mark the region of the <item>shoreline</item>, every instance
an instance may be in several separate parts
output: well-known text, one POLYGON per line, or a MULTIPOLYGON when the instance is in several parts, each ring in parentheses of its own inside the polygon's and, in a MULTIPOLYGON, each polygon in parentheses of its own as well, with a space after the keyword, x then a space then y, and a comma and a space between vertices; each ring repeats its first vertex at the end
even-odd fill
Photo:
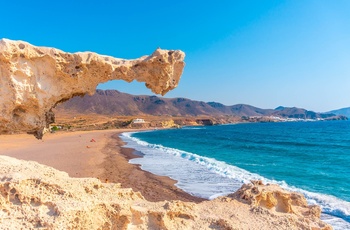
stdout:
POLYGON ((89 131, 80 131, 68 133, 59 132, 45 136, 43 140, 37 140, 28 134, 6 135, 0 136, 0 155, 4 155, 23 160, 35 161, 40 163, 68 173, 72 177, 76 177, 80 178, 89 177, 97 178, 104 182, 118 183, 124 188, 132 188, 135 192, 139 190, 146 200, 153 201, 176 200, 195 202, 197 203, 206 200, 190 195, 174 185, 177 181, 165 176, 159 176, 146 171, 142 170, 139 165, 130 164, 129 160, 140 156, 134 154, 134 149, 122 147, 126 144, 120 139, 119 135, 124 132, 137 131, 141 131, 138 129, 132 130, 128 129, 117 130, 89 131))
POLYGON ((129 163, 129 159, 138 158, 141 156, 134 154, 135 149, 123 147, 126 144, 121 140, 119 136, 122 132, 112 134, 110 141, 103 150, 106 157, 106 159, 103 164, 104 170, 105 170, 103 176, 107 178, 109 182, 120 183, 123 188, 131 188, 135 191, 139 191, 144 196, 146 200, 153 201, 176 200, 195 202, 197 203, 206 200, 206 199, 196 197, 183 191, 174 184, 178 182, 177 181, 165 176, 156 175, 141 169, 139 165, 129 163), (116 143, 119 149, 119 154, 114 154, 113 149, 116 143))
POLYGON ((140 169, 139 165, 129 164, 128 160, 140 156, 134 155, 134 149, 121 147, 126 144, 119 138, 120 133, 131 130, 105 130, 98 131, 67 133, 58 133, 47 136, 44 141, 39 141, 28 135, 0 136, 0 154, 23 160, 30 160, 53 167, 40 166, 34 162, 27 162, 4 158, 1 162, 5 170, 2 177, 6 177, 8 172, 11 178, 3 181, 3 187, 10 196, 5 199, 8 215, 6 223, 16 226, 51 226, 56 222, 59 227, 63 223, 70 228, 92 228, 92 224, 98 228, 102 226, 113 226, 117 223, 118 229, 131 223, 134 227, 142 225, 146 228, 159 228, 159 226, 198 229, 210 229, 214 227, 220 229, 227 229, 236 228, 245 229, 256 228, 263 229, 284 228, 293 226, 305 229, 311 226, 320 229, 331 229, 324 222, 320 221, 318 216, 321 210, 312 206, 307 206, 305 198, 297 196, 298 200, 292 208, 290 199, 282 204, 282 210, 279 203, 274 204, 274 208, 269 207, 263 212, 266 202, 265 198, 256 208, 252 209, 250 202, 256 202, 257 198, 268 191, 269 195, 290 193, 276 185, 263 185, 259 180, 245 185, 238 191, 229 196, 210 200, 206 200, 192 196, 175 186, 176 181, 164 176, 158 176, 140 169), (297 210, 295 215, 283 210, 297 210), (19 213, 18 201, 24 206, 19 213), (32 222, 26 218, 34 216, 36 221, 32 222), (60 173, 52 168, 59 169, 60 173), (31 191, 28 195, 28 187, 31 191))

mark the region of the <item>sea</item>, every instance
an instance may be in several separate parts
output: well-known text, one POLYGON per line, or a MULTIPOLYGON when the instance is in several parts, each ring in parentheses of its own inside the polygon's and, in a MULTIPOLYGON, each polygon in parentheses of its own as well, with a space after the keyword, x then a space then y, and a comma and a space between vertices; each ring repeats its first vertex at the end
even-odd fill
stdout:
POLYGON ((156 174, 170 177, 178 181, 175 185, 194 196, 210 199, 234 192, 241 187, 243 183, 247 183, 251 180, 261 180, 265 183, 275 183, 288 190, 303 193, 310 204, 321 205, 322 211, 321 219, 332 225, 334 229, 350 229, 350 121, 319 121, 315 122, 246 123, 211 126, 184 127, 180 129, 170 129, 122 133, 121 138, 127 143, 126 147, 134 148, 136 153, 143 157, 129 160, 133 164, 140 164, 142 169, 156 174))

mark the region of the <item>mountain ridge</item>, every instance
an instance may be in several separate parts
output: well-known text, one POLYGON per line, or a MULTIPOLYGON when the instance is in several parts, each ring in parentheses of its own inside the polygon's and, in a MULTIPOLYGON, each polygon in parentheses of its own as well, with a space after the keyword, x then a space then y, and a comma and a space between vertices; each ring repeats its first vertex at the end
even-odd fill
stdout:
POLYGON ((350 118, 350 107, 346 107, 346 108, 337 109, 335 110, 329 111, 329 113, 333 113, 337 115, 342 115, 347 117, 350 118))
POLYGON ((141 95, 134 95, 121 92, 117 90, 105 90, 97 89, 94 95, 86 95, 82 97, 75 97, 64 103, 57 106, 57 111, 67 111, 87 114, 91 113, 109 115, 135 116, 138 115, 153 115, 158 116, 162 115, 175 116, 235 116, 242 117, 246 116, 250 117, 254 116, 257 117, 272 116, 284 118, 307 119, 326 119, 338 116, 333 113, 318 113, 301 108, 280 106, 275 109, 264 109, 245 104, 239 104, 228 106, 218 102, 209 102, 197 101, 181 97, 177 98, 167 98, 155 96, 141 95))

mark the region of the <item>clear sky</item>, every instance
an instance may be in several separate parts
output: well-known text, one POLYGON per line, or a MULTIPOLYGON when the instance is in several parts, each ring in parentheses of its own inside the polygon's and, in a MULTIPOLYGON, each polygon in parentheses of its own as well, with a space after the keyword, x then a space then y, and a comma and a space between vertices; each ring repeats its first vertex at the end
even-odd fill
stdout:
MULTIPOLYGON (((193 1, 189 0, 167 1, 162 0, 96 1, 61 0, 57 1, 1 1, 0 10, 0 38, 7 38, 15 40, 25 40, 35 45, 55 47, 68 52, 87 51, 123 58, 131 59, 150 54, 158 47, 166 49, 180 49, 186 52, 186 66, 178 88, 167 94, 166 97, 183 97, 204 101, 216 101, 228 105, 243 103, 263 108, 274 108, 280 105, 300 107, 321 112, 350 106, 350 0, 293 0, 287 1, 261 0, 251 1, 247 0, 193 1)), ((102 89, 115 89, 133 94, 152 94, 142 83, 127 84, 121 81, 112 81, 98 86, 102 89)))

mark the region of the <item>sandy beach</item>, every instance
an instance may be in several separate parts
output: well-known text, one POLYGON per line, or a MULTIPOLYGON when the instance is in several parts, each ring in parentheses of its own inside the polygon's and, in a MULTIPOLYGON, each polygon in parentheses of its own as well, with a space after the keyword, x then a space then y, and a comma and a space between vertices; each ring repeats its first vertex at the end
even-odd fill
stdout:
POLYGON ((0 154, 24 160, 34 161, 68 173, 72 177, 91 177, 98 178, 103 182, 107 182, 120 183, 123 188, 131 188, 135 191, 140 191, 145 198, 150 201, 177 200, 199 202, 203 200, 186 193, 174 185, 177 182, 167 177, 160 176, 141 170, 138 165, 129 164, 128 160, 138 156, 133 154, 133 149, 120 147, 125 144, 119 139, 119 134, 126 131, 133 131, 129 129, 125 130, 113 130, 74 132, 59 132, 51 134, 46 134, 42 140, 37 140, 33 136, 25 134, 13 135, 4 135, 0 136, 0 154))
POLYGON ((319 207, 307 205, 305 198, 298 195, 291 195, 276 185, 264 185, 258 182, 244 186, 234 194, 208 201, 192 196, 179 189, 174 185, 175 181, 167 177, 156 176, 140 169, 139 165, 128 164, 128 160, 133 157, 137 157, 130 148, 121 148, 124 144, 118 136, 122 131, 133 131, 129 130, 116 130, 69 132, 61 132, 45 135, 43 140, 37 140, 33 136, 24 134, 18 135, 0 135, 1 174, 3 179, 0 185, 2 192, 1 201, 3 210, 0 216, 0 227, 8 229, 29 229, 43 227, 54 229, 68 228, 73 229, 99 229, 103 226, 108 229, 237 229, 308 229, 311 225, 317 229, 330 230, 331 228, 318 219, 321 211, 319 207), (252 209, 251 203, 263 198, 264 199, 252 209), (299 198, 292 207, 292 201, 287 199, 289 197, 299 198), (267 197, 276 197, 272 203, 267 197), (292 215, 288 210, 297 210, 292 215), (12 157, 26 161, 20 161, 6 156, 12 157), (67 172, 69 176, 61 171, 67 172))

